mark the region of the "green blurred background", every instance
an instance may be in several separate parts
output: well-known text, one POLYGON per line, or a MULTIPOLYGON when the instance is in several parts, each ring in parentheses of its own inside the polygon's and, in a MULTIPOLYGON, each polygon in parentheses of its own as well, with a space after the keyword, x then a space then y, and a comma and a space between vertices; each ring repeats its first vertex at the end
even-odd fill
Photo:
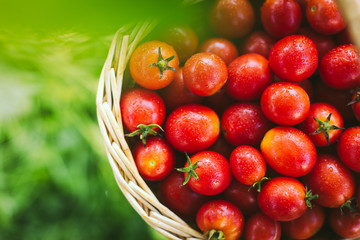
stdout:
POLYGON ((29 1, 14 1, 1 1, 0 14, 0 239, 35 239, 79 239, 163 239, 163 237, 151 230, 130 206, 118 188, 107 160, 96 119, 95 97, 98 79, 113 35, 118 28, 127 23, 156 16, 162 19, 179 21, 188 19, 179 1, 157 1, 63 0, 49 1, 41 0, 29 1))

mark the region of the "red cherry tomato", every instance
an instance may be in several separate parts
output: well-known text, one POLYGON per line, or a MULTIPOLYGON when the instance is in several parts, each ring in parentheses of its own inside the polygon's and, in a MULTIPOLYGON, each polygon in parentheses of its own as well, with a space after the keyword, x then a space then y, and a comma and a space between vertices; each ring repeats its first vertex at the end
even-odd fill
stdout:
POLYGON ((252 185, 256 182, 260 181, 265 175, 266 171, 266 164, 260 152, 256 149, 250 146, 243 145, 234 149, 234 150, 231 154, 229 164, 230 162, 230 168, 233 175, 238 181, 246 185, 252 185))
POLYGON ((242 53, 246 54, 247 53, 256 53, 261 55, 266 58, 268 58, 271 49, 275 43, 275 42, 276 41, 264 32, 258 31, 250 34, 242 45, 241 47, 242 51, 242 53))
POLYGON ((180 68, 175 75, 175 77, 173 81, 166 87, 162 89, 161 88, 160 95, 161 95, 168 110, 173 110, 178 107, 182 105, 193 103, 199 103, 203 100, 202 99, 201 97, 195 94, 186 87, 183 78, 183 68, 180 68))
POLYGON ((319 69, 320 75, 323 81, 330 86, 334 88, 341 89, 350 89, 360 84, 360 56, 358 51, 354 45, 350 44, 345 44, 347 45, 342 45, 335 48, 326 53, 321 60, 319 65, 319 69))
POLYGON ((360 89, 357 89, 354 93, 352 99, 352 100, 348 105, 350 104, 354 115, 359 122, 360 120, 360 89))
POLYGON ((179 66, 179 61, 178 56, 176 52, 173 47, 164 42, 154 40, 154 41, 145 42, 137 47, 133 53, 130 59, 129 64, 130 73, 133 80, 141 86, 150 89, 159 89, 164 87, 171 83, 179 66))
POLYGON ((253 214, 259 211, 259 207, 257 201, 257 197, 258 193, 256 189, 257 188, 253 188, 249 189, 249 186, 243 184, 234 179, 233 179, 231 183, 228 188, 224 191, 225 199, 236 205, 246 217, 253 214))
POLYGON ((216 113, 211 109, 205 106, 197 104, 187 104, 179 107, 172 112, 170 114, 166 120, 164 128, 166 138, 175 149, 188 153, 192 153, 204 150, 211 146, 215 142, 219 135, 220 131, 220 122, 216 113))
POLYGON ((314 101, 314 90, 312 82, 308 79, 305 79, 305 80, 298 82, 298 85, 304 89, 308 95, 311 103, 312 102, 314 101))
POLYGON ((185 185, 185 186, 182 185, 184 181, 184 174, 177 171, 173 171, 169 176, 159 183, 158 188, 158 195, 159 199, 162 203, 181 217, 186 220, 195 219, 197 212, 202 205, 206 202, 207 198, 206 196, 197 193, 191 190, 189 186, 185 185))
POLYGON ((310 138, 316 146, 324 146, 329 145, 335 142, 339 138, 342 131, 343 125, 343 121, 342 117, 335 107, 329 104, 325 103, 314 103, 311 104, 309 113, 306 119, 299 125, 299 129, 306 133, 310 138))
POLYGON ((237 100, 244 101, 249 101, 259 99, 261 95, 265 88, 271 84, 272 78, 270 68, 268 62, 266 58, 258 54, 250 53, 241 56, 232 61, 228 67, 228 80, 225 86, 228 93, 231 97, 237 100))
POLYGON ((274 220, 262 213, 257 213, 253 215, 246 221, 244 233, 245 236, 245 240, 280 240, 281 234, 281 227, 280 223, 274 220))
POLYGON ((198 37, 194 30, 194 29, 189 26, 185 25, 177 25, 169 28, 163 33, 161 37, 163 41, 174 47, 175 51, 179 54, 178 55, 180 62, 185 62, 190 56, 194 54, 198 46, 198 37))
POLYGON ((282 39, 276 43, 271 50, 269 56, 269 64, 274 73, 281 79, 287 81, 294 82, 298 82, 304 80, 308 78, 314 73, 317 68, 318 64, 318 56, 315 43, 308 38, 303 35, 292 35, 282 39))
POLYGON ((234 205, 229 202, 222 200, 215 200, 207 203, 203 205, 200 209, 197 214, 196 221, 197 225, 202 232, 206 234, 208 239, 218 239, 235 240, 239 239, 242 234, 244 226, 244 219, 242 214, 240 210, 234 205))
POLYGON ((258 103, 236 103, 225 110, 222 116, 221 121, 221 126, 222 132, 227 141, 232 144, 236 146, 243 145, 249 145, 253 146, 259 144, 266 131, 270 129, 272 125, 266 118, 263 114, 260 107, 258 103))
POLYGON ((248 0, 217 0, 211 10, 210 15, 210 24, 216 33, 223 37, 230 38, 240 38, 244 36, 249 33, 252 29, 254 24, 254 17, 255 19, 253 8, 251 4, 248 0))
POLYGON ((202 43, 199 48, 199 52, 206 52, 215 54, 222 58, 226 64, 227 65, 231 63, 237 56, 238 58, 238 51, 235 45, 230 41, 224 38, 211 38, 202 43))
POLYGON ((310 101, 309 97, 304 89, 298 85, 294 83, 283 82, 279 82, 273 84, 266 88, 262 94, 261 99, 261 108, 265 116, 271 121, 277 124, 282 125, 289 126, 298 124, 305 120, 309 112, 310 108, 310 101))
POLYGON ((335 208, 341 205, 351 198, 355 191, 355 185, 354 178, 352 174, 337 158, 330 155, 323 154, 319 154, 315 165, 310 173, 303 177, 303 181, 307 186, 314 194, 318 194, 319 197, 314 202, 322 206, 331 208, 335 208))
POLYGON ((340 137, 337 147, 338 153, 339 156, 342 161, 347 167, 356 172, 360 172, 360 126, 357 126, 346 129, 340 137))
POLYGON ((299 28, 302 20, 302 16, 301 9, 298 3, 294 0, 266 0, 261 8, 261 20, 264 27, 268 34, 276 38, 282 38, 289 35, 295 34, 299 28))
POLYGON ((293 177, 299 177, 308 174, 314 166, 316 159, 316 150, 314 145, 307 135, 298 129, 291 127, 278 126, 268 131, 261 142, 260 149, 265 160, 269 165, 269 166, 282 175, 293 177))
POLYGON ((141 141, 134 147, 133 152, 134 159, 138 170, 142 177, 147 180, 154 181, 158 181, 164 179, 174 169, 175 161, 175 155, 172 149, 168 143, 163 139, 159 137, 152 137, 146 140, 146 145, 145 147, 141 141))
POLYGON ((204 52, 195 54, 188 59, 185 63, 183 71, 183 75, 185 84, 191 91, 200 96, 209 96, 215 93, 224 86, 228 76, 226 63, 217 55, 210 53, 206 53, 204 52))
POLYGON ((347 239, 349 238, 354 239, 360 237, 360 212, 356 211, 355 212, 351 212, 347 210, 342 211, 338 208, 330 210, 329 222, 331 227, 336 233, 342 237, 347 239))
POLYGON ((329 35, 341 32, 346 26, 345 20, 344 19, 335 0, 309 0, 307 4, 306 11, 306 16, 309 23, 314 30, 320 33, 329 35))
POLYGON ((298 218, 304 214, 307 208, 307 201, 310 200, 307 195, 306 190, 302 183, 297 180, 293 178, 285 177, 276 177, 265 183, 260 192, 258 196, 258 202, 261 209, 266 215, 273 219, 277 221, 290 221, 298 218))
POLYGON ((294 220, 286 222, 282 222, 281 226, 284 233, 293 239, 307 239, 311 237, 317 233, 321 229, 324 224, 325 220, 325 213, 322 207, 313 204, 312 208, 308 208, 304 214, 300 217, 294 220))
POLYGON ((185 180, 184 184, 188 184, 191 189, 196 192, 200 194, 207 195, 215 195, 219 194, 225 190, 229 185, 231 181, 232 177, 230 170, 229 164, 225 157, 220 154, 216 152, 210 151, 202 151, 192 156, 186 163, 184 169, 177 169, 184 172, 185 180))
POLYGON ((162 125, 165 119, 165 106, 163 101, 159 95, 152 91, 144 89, 138 88, 134 88, 128 90, 122 94, 120 101, 120 108, 123 122, 126 129, 130 132, 137 130, 139 124, 146 124, 144 125, 153 124, 162 125))

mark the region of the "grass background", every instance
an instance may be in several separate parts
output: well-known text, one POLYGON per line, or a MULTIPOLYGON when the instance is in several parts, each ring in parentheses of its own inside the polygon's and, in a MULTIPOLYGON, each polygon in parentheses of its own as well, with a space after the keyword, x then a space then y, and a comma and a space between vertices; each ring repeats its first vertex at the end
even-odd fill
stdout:
MULTIPOLYGON (((0 239, 16 240, 21 239, 33 240, 38 239, 66 240, 78 239, 164 239, 158 234, 149 228, 131 207, 118 188, 105 155, 104 148, 96 120, 95 97, 99 75, 113 35, 118 28, 125 24, 151 17, 159 17, 166 22, 183 21, 190 18, 186 13, 194 10, 184 9, 181 1, 116 1, 74 0, 52 1, 38 0, 32 1, 3 1, 0 10, 0 239)), ((204 12, 200 5, 195 11, 204 12)))

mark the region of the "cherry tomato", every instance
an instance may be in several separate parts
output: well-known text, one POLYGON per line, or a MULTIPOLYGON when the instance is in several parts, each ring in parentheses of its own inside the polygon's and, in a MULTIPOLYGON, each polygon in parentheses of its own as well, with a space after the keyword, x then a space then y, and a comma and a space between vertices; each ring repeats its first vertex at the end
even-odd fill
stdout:
POLYGON ((311 200, 303 184, 297 180, 293 178, 285 177, 277 177, 272 179, 265 183, 260 192, 258 196, 258 202, 260 207, 264 214, 277 221, 290 221, 298 218, 302 216, 305 212, 309 203, 307 202, 311 200))
POLYGON ((225 110, 222 116, 221 121, 221 126, 222 132, 228 142, 236 146, 243 145, 249 145, 253 146, 259 144, 264 134, 273 126, 266 118, 263 114, 260 107, 258 103, 236 103, 225 110))
POLYGON ((261 8, 261 20, 264 27, 267 33, 276 38, 282 38, 289 35, 295 34, 299 28, 302 21, 302 16, 301 9, 298 3, 294 0, 266 0, 261 8))
POLYGON ((144 179, 152 181, 158 181, 164 179, 168 175, 169 175, 174 168, 175 162, 175 155, 172 149, 168 143, 163 139, 159 137, 152 137, 147 140, 145 147, 140 141, 134 148, 133 153, 134 159, 138 170, 140 174, 144 179))
POLYGON ((261 142, 260 146, 261 152, 267 164, 277 172, 283 175, 293 177, 299 177, 308 174, 314 166, 317 157, 315 146, 307 135, 298 129, 291 127, 278 126, 268 131, 261 142))
POLYGON ((230 168, 233 175, 238 181, 246 185, 252 185, 257 182, 261 180, 265 175, 266 171, 266 164, 260 152, 256 149, 250 146, 243 145, 234 149, 234 150, 231 154, 229 164, 230 162, 230 168))
POLYGON ((176 52, 173 47, 164 42, 155 40, 153 41, 145 42, 137 47, 133 53, 130 59, 129 64, 130 73, 133 80, 141 86, 145 88, 152 89, 159 89, 164 87, 171 83, 179 66, 179 61, 178 56, 176 52))
POLYGON ((308 95, 311 103, 312 102, 314 101, 314 90, 312 82, 308 79, 305 79, 305 80, 298 82, 298 85, 304 89, 308 95))
POLYGON ((183 73, 185 84, 191 91, 200 96, 209 96, 215 93, 224 86, 228 76, 226 63, 217 55, 211 53, 207 53, 203 52, 192 55, 185 63, 183 73))
POLYGON ((304 176, 303 180, 304 184, 306 184, 308 188, 312 190, 314 194, 318 194, 318 199, 315 199, 314 202, 322 206, 331 208, 335 208, 341 205, 351 198, 355 191, 355 185, 354 178, 351 172, 335 157, 330 155, 324 154, 319 154, 315 165, 310 173, 304 176))
POLYGON ((338 153, 339 156, 342 161, 347 167, 356 172, 360 172, 360 126, 357 126, 346 129, 340 137, 337 147, 338 153))
POLYGON ((234 178, 228 188, 224 191, 225 199, 236 205, 246 217, 253 214, 259 211, 259 207, 257 201, 257 197, 258 193, 255 187, 250 189, 248 188, 250 187, 239 182, 235 179, 234 178))
POLYGON ((326 53, 321 60, 319 65, 319 69, 320 75, 323 81, 330 86, 334 88, 341 89, 350 89, 360 84, 360 58, 359 53, 355 46, 351 44, 345 44, 347 45, 342 45, 335 48, 326 53))
POLYGON ((315 43, 308 38, 303 35, 292 35, 282 39, 276 43, 271 50, 269 56, 269 64, 273 72, 281 79, 287 81, 294 82, 298 82, 304 80, 308 78, 314 73, 317 68, 318 64, 318 56, 315 43))
POLYGON ((222 58, 226 64, 227 65, 231 63, 237 56, 238 58, 238 51, 235 45, 230 41, 224 38, 211 38, 202 43, 199 48, 199 52, 206 52, 215 54, 222 58))
POLYGON ((229 185, 231 181, 232 177, 227 159, 220 154, 216 152, 210 151, 203 151, 197 153, 187 160, 184 168, 177 170, 184 172, 185 181, 184 184, 188 184, 191 189, 197 193, 210 196, 219 194, 225 190, 229 185))
POLYGON ((244 224, 244 220, 243 216, 241 212, 236 206, 229 202, 222 200, 213 200, 203 205, 200 209, 197 214, 196 221, 197 225, 201 231, 205 233, 208 239, 218 239, 235 240, 239 239, 243 232, 244 224))
POLYGON ((342 117, 335 107, 329 104, 325 103, 314 103, 311 104, 309 113, 306 119, 299 125, 299 129, 306 133, 310 138, 316 146, 324 146, 329 145, 335 142, 339 138, 342 131, 343 125, 343 121, 342 117))
POLYGON ((258 54, 250 53, 241 56, 232 61, 228 67, 228 80, 225 86, 228 93, 231 97, 237 100, 244 101, 249 101, 259 99, 261 95, 265 88, 271 84, 272 78, 270 68, 268 62, 266 58, 258 54))
POLYGON ((359 122, 360 120, 360 89, 357 89, 354 93, 352 99, 352 101, 348 103, 348 105, 350 104, 354 115, 359 122))
POLYGON ((241 47, 242 53, 246 54, 247 53, 256 53, 261 55, 266 58, 268 58, 271 49, 275 43, 274 39, 264 32, 260 31, 257 31, 252 33, 248 36, 244 42, 241 47))
POLYGON ((330 212, 329 221, 331 228, 339 235, 344 238, 354 238, 358 239, 359 236, 360 238, 360 212, 357 211, 353 212, 346 210, 346 209, 342 211, 338 208, 334 209, 333 208, 330 212))
POLYGON ((198 37, 194 30, 190 26, 184 25, 177 25, 169 28, 164 32, 161 38, 165 42, 172 46, 178 54, 178 55, 180 62, 185 62, 190 56, 194 54, 198 46, 198 37))
POLYGON ((120 108, 121 112, 122 120, 126 129, 130 132, 137 130, 140 123, 145 125, 152 124, 162 125, 165 119, 165 105, 162 99, 159 95, 152 91, 140 88, 134 88, 128 90, 122 94, 120 101, 120 108))
POLYGON ((306 11, 306 16, 309 23, 314 30, 320 33, 329 35, 341 32, 346 26, 345 20, 344 19, 335 0, 308 0, 306 11))
POLYGON ((272 84, 263 91, 261 98, 261 108, 265 116, 271 121, 277 124, 282 125, 289 126, 298 124, 305 120, 309 112, 310 108, 310 101, 309 97, 304 89, 298 85, 294 83, 282 82, 272 84))
POLYGON ((307 239, 311 237, 317 233, 321 229, 324 224, 325 220, 325 213, 322 207, 313 204, 312 208, 308 208, 304 214, 300 217, 294 220, 286 222, 282 222, 281 226, 284 233, 293 239, 307 239))
POLYGON ((223 37, 230 38, 240 38, 244 36, 249 33, 252 29, 254 24, 254 11, 252 6, 248 0, 217 0, 211 10, 210 15, 210 24, 216 33, 223 37))
POLYGON ((175 75, 175 77, 173 81, 166 87, 162 89, 161 88, 160 94, 162 98, 163 99, 167 109, 172 111, 173 110, 178 107, 182 105, 193 103, 199 103, 203 100, 202 99, 201 97, 195 94, 186 87, 183 78, 183 68, 180 68, 175 75))
POLYGON ((245 240, 280 240, 281 234, 281 227, 280 223, 274 220, 262 213, 257 213, 253 215, 246 221, 244 233, 245 236, 245 240))
POLYGON ((185 186, 182 185, 184 181, 184 174, 177 171, 173 171, 169 176, 159 183, 158 188, 158 195, 159 199, 162 203, 181 217, 186 220, 195 219, 197 212, 202 205, 206 202, 207 198, 206 196, 197 193, 191 190, 189 186, 185 185, 185 186))
POLYGON ((216 113, 211 109, 205 106, 198 104, 188 104, 179 107, 172 112, 170 114, 166 120, 164 128, 166 138, 175 149, 188 153, 192 153, 204 150, 211 146, 216 140, 220 132, 220 122, 216 113))

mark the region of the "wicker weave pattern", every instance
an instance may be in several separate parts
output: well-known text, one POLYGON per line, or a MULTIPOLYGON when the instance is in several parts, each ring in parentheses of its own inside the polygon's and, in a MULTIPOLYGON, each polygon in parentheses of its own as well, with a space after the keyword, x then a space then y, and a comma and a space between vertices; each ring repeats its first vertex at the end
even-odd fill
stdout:
POLYGON ((113 39, 107 58, 102 70, 99 82, 97 96, 96 100, 98 121, 101 133, 104 139, 106 153, 115 178, 119 187, 131 205, 145 221, 149 225, 162 234, 170 239, 186 239, 190 240, 203 239, 202 234, 196 231, 189 226, 179 217, 160 203, 139 174, 129 147, 124 137, 124 134, 119 104, 123 82, 124 72, 131 55, 137 45, 153 28, 155 24, 154 22, 147 22, 135 26, 131 33, 127 34, 128 28, 123 28, 118 31, 113 39))

